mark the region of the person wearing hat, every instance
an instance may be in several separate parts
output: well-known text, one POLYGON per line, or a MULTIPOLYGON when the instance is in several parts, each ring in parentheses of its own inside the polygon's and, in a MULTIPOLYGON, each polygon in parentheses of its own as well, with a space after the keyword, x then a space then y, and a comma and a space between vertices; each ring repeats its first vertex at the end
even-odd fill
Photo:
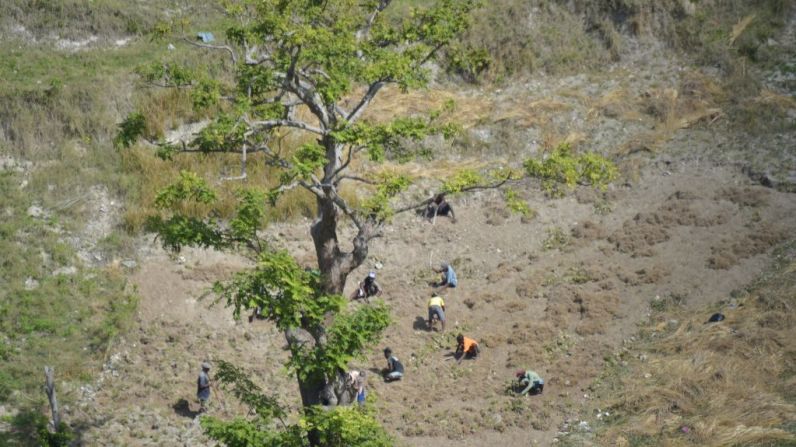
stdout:
POLYGON ((532 395, 542 394, 544 386, 544 380, 535 372, 531 370, 520 370, 515 374, 518 380, 518 384, 524 388, 520 393, 520 395, 525 395, 529 393, 532 395))
POLYGON ((443 261, 438 268, 432 269, 437 273, 441 274, 441 279, 439 283, 431 284, 435 287, 446 288, 456 288, 458 283, 455 271, 449 263, 443 261))
POLYGON ((210 397, 210 392, 211 382, 208 373, 210 369, 210 364, 204 361, 201 365, 201 371, 199 374, 197 381, 197 397, 200 402, 200 408, 199 412, 203 413, 207 411, 207 403, 210 397))
POLYGON ((376 271, 370 271, 366 278, 359 283, 357 290, 352 294, 351 299, 364 299, 367 303, 370 296, 380 296, 382 293, 382 289, 376 281, 376 271))
POLYGON ((431 298, 428 303, 428 326, 429 330, 432 330, 433 319, 435 314, 441 324, 442 332, 444 332, 446 319, 445 316, 445 304, 443 298, 439 296, 436 292, 433 292, 431 298))

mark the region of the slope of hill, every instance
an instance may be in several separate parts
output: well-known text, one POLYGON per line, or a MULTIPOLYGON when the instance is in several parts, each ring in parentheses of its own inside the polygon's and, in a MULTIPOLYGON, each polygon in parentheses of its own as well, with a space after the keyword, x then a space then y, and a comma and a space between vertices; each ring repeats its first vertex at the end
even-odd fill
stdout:
MULTIPOLYGON (((604 194, 581 188, 561 200, 547 198, 535 182, 516 189, 537 215, 522 217, 510 213, 497 191, 453 198, 459 223, 439 219, 432 225, 413 216, 399 216, 356 276, 377 267, 395 322, 381 345, 352 367, 371 369, 370 399, 390 432, 404 445, 774 445, 792 443, 795 417, 792 391, 794 351, 792 330, 793 231, 796 230, 796 9, 772 20, 777 2, 728 2, 723 15, 703 16, 716 2, 610 2, 612 8, 588 8, 591 3, 497 1, 481 19, 499 24, 509 12, 527 18, 519 39, 500 47, 500 31, 479 41, 502 59, 487 75, 495 84, 437 83, 432 91, 410 96, 391 91, 374 104, 374 113, 399 108, 420 111, 451 98, 467 131, 449 150, 442 166, 477 165, 491 159, 505 163, 543 153, 562 141, 611 156, 622 168, 622 179, 604 194), (461 286, 446 295, 450 325, 446 334, 427 332, 423 323, 432 265, 447 259, 458 269, 461 286), (515 369, 533 368, 547 379, 544 395, 520 399, 504 392, 515 369), (458 330, 477 338, 484 346, 484 357, 455 366, 446 356, 458 330), (382 346, 390 345, 408 367, 405 381, 383 385, 375 372, 383 366, 382 346), (550 17, 573 26, 566 40, 547 35, 550 17), (701 324, 714 311, 722 310, 729 318, 719 326, 701 324), (765 282, 753 282, 769 269, 771 256, 780 261, 765 282), (546 36, 532 51, 527 43, 546 36)), ((30 11, 25 1, 3 3, 3 35, 28 40, 1 48, 0 70, 16 73, 0 88, 4 186, 9 220, 1 231, 11 246, 25 248, 24 260, 3 265, 14 299, 23 297, 32 309, 43 308, 70 324, 62 332, 31 325, 30 334, 0 340, 0 360, 15 366, 0 370, 0 442, 32 444, 28 414, 47 414, 33 374, 57 352, 69 353, 59 390, 65 417, 85 445, 209 445, 195 421, 194 382, 202 358, 231 360, 297 408, 296 383, 281 370, 286 355, 282 335, 265 322, 233 322, 230 311, 200 298, 212 282, 248 265, 235 255, 189 250, 169 257, 148 238, 125 236, 115 227, 132 207, 143 207, 147 188, 170 172, 148 158, 121 157, 109 147, 118 119, 134 107, 163 108, 160 125, 166 129, 200 117, 181 115, 182 98, 151 91, 133 96, 131 66, 172 50, 136 36, 160 17, 147 7, 134 14, 116 1, 103 1, 97 17, 67 14, 54 35, 47 24, 47 10, 30 11), (90 309, 93 316, 32 305, 29 297, 52 289, 68 308, 90 309), (77 48, 49 48, 59 42, 85 42, 85 32, 68 21, 88 23, 91 34, 102 37, 77 48), (45 261, 35 274, 25 273, 41 257, 45 261), (24 292, 40 279, 47 288, 24 292), (26 349, 58 339, 48 349, 26 349), (86 323, 88 334, 68 329, 86 323)), ((314 263, 314 254, 307 234, 308 220, 275 224, 270 231, 274 243, 290 249, 303 264, 314 263)), ((419 198, 442 172, 421 163, 402 166, 423 178, 414 193, 419 198)), ((241 408, 229 395, 214 400, 212 412, 226 417, 240 416, 241 408)), ((16 309, 12 294, 2 291, 3 306, 16 309)), ((198 14, 204 24, 215 24, 212 10, 198 14)), ((91 2, 63 2, 85 12, 91 2)), ((478 29, 462 45, 479 44, 478 29)))

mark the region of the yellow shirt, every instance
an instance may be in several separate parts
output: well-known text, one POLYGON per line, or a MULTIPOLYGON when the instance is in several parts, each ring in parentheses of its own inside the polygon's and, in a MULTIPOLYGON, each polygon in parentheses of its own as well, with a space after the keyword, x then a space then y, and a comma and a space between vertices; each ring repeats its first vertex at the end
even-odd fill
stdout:
POLYGON ((442 298, 442 297, 437 296, 431 298, 428 303, 428 307, 436 306, 443 307, 445 306, 444 302, 442 298))

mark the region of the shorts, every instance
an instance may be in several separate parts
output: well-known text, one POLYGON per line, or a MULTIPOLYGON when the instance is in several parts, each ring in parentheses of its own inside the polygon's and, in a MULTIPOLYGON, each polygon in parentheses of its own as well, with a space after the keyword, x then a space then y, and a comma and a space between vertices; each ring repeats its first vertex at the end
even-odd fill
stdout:
POLYGON ((385 377, 390 380, 397 380, 402 378, 403 377, 403 373, 399 371, 394 371, 389 373, 385 376, 385 377))
POLYGON ((436 314, 441 322, 445 322, 445 317, 444 310, 439 306, 431 306, 428 310, 428 320, 431 321, 433 320, 433 316, 436 314))

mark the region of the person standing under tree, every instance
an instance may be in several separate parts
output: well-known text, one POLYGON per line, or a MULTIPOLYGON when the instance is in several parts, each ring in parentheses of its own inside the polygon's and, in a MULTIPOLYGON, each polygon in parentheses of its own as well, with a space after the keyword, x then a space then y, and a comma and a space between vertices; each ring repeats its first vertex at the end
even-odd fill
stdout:
POLYGON ((199 374, 197 381, 197 397, 200 403, 200 413, 205 413, 207 410, 207 404, 210 397, 210 392, 211 382, 208 373, 210 369, 210 364, 204 361, 201 365, 201 371, 199 374))

